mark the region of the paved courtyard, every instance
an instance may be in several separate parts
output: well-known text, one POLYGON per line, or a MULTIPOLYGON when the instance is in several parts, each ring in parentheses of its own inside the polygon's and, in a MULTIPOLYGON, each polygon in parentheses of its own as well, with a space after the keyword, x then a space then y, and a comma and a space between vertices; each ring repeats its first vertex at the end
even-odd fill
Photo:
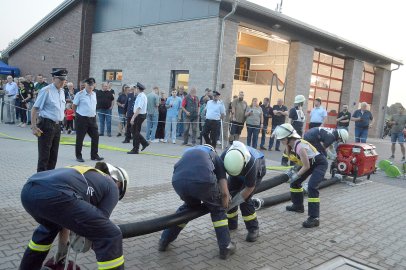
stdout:
MULTIPOLYGON (((311 269, 338 256, 349 258, 375 269, 406 269, 406 180, 387 178, 379 172, 360 185, 352 186, 342 182, 321 191, 321 227, 314 229, 302 229, 301 224, 307 215, 288 213, 284 210, 287 203, 260 210, 258 214, 260 225, 260 239, 255 243, 244 242, 246 231, 241 219, 239 229, 232 233, 232 239, 237 242, 237 253, 226 261, 219 260, 215 235, 210 219, 207 215, 190 222, 175 242, 171 244, 168 251, 163 253, 156 250, 160 232, 124 240, 124 252, 127 269, 311 269)), ((8 139, 0 135, 0 160, 1 164, 0 187, 0 269, 17 269, 22 255, 34 229, 37 225, 21 206, 20 191, 27 178, 36 171, 37 145, 28 128, 24 129, 8 125, 0 124, 0 132, 26 141, 8 139)), ((100 150, 100 155, 105 157, 107 162, 119 165, 126 168, 132 180, 128 194, 117 206, 112 215, 113 221, 117 224, 146 220, 174 212, 181 203, 172 188, 170 180, 173 166, 177 159, 173 157, 152 155, 153 154, 180 155, 185 148, 179 145, 165 144, 152 144, 146 151, 152 154, 140 155, 128 155, 120 151, 100 150)), ((61 145, 57 167, 76 164, 74 157, 74 147, 69 145, 61 145)), ((85 254, 80 254, 78 262, 82 269, 96 269, 95 254, 91 251, 85 254)), ((371 138, 370 143, 375 143, 383 159, 389 157, 389 142, 371 138)), ((100 143, 117 147, 130 149, 130 144, 123 145, 120 138, 101 137, 100 143)), ((261 193, 258 197, 264 197, 289 191, 287 183, 268 191, 261 193)), ((278 152, 266 152, 267 165, 277 164, 280 157, 278 152)), ((83 156, 88 164, 94 164, 90 159, 90 148, 84 148, 83 156)), ((274 171, 269 171, 265 179, 279 173, 274 171)), ((72 134, 63 136, 74 138, 72 134)))

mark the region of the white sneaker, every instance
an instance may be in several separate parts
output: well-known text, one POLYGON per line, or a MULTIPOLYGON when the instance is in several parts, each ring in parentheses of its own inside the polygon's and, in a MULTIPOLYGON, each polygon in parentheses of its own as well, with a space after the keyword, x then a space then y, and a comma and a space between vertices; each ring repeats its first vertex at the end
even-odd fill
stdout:
POLYGON ((221 145, 221 143, 219 139, 217 142, 217 145, 221 145))
POLYGON ((162 140, 163 143, 167 143, 169 141, 167 140, 162 140))
POLYGON ((23 123, 22 122, 18 124, 17 127, 21 127, 21 126, 23 123))
POLYGON ((163 139, 159 139, 159 142, 163 142, 164 140, 163 139))
POLYGON ((26 127, 26 124, 24 123, 19 127, 24 128, 26 127))
POLYGON ((157 139, 153 139, 155 140, 151 140, 151 143, 158 143, 160 141, 157 139))
POLYGON ((171 142, 174 144, 176 144, 176 141, 174 140, 171 142))

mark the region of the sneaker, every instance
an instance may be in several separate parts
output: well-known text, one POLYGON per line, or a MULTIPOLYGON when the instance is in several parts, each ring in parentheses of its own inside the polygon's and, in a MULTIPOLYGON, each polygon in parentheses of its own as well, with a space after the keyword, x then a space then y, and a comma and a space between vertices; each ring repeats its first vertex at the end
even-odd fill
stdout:
POLYGON ((159 142, 163 142, 164 140, 163 139, 159 139, 159 142))
POLYGON ((24 123, 19 127, 24 128, 26 127, 26 124, 24 123))
POLYGON ((75 134, 76 133, 73 129, 71 133, 71 134, 75 134))
POLYGON ((175 144, 176 144, 176 140, 173 140, 172 143, 175 144))
POLYGON ((99 134, 99 136, 104 136, 104 133, 100 133, 102 134, 99 134))
POLYGON ((17 127, 20 127, 23 123, 22 122, 18 124, 17 127))
POLYGON ((319 218, 308 217, 308 219, 307 220, 302 223, 304 224, 302 224, 304 228, 307 228, 318 227, 320 223, 319 220, 319 218))
POLYGON ((217 140, 217 145, 221 145, 221 144, 220 140, 217 140))
POLYGON ((266 150, 267 149, 263 146, 260 146, 261 151, 262 150, 266 150))
POLYGON ((69 128, 68 133, 69 134, 73 133, 72 132, 69 128))
POLYGON ((286 206, 286 210, 288 211, 300 213, 304 213, 304 207, 303 205, 299 206, 293 205, 289 205, 291 206, 286 206))
POLYGON ((119 137, 122 136, 122 135, 123 134, 119 133, 115 136, 119 137))
POLYGON ((182 145, 184 146, 188 144, 187 142, 183 142, 182 145))
POLYGON ((220 259, 226 260, 227 259, 233 254, 235 253, 236 248, 236 244, 232 242, 230 242, 230 243, 226 248, 220 249, 220 253, 219 255, 220 259))
POLYGON ((151 140, 151 143, 158 143, 160 141, 157 139, 153 139, 155 140, 151 140))
POLYGON ((91 160, 96 161, 100 161, 104 160, 104 158, 99 156, 95 156, 97 157, 92 157, 91 160))
POLYGON ((388 158, 390 159, 394 159, 395 157, 396 156, 392 155, 388 158))
POLYGON ((274 150, 280 152, 280 149, 276 149, 274 150))
POLYGON ((166 143, 168 142, 168 140, 164 140, 161 142, 166 143))
POLYGON ((250 231, 249 231, 246 237, 246 241, 249 242, 256 242, 259 235, 259 229, 254 229, 250 231))

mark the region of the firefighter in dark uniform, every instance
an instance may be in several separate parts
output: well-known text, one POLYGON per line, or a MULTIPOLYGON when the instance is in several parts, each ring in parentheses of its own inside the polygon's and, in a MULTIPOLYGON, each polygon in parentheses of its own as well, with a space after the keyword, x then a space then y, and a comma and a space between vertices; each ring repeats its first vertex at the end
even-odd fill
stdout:
POLYGON ((320 206, 320 201, 318 187, 320 183, 324 178, 328 165, 326 157, 318 152, 316 148, 308 142, 302 139, 291 124, 284 124, 277 127, 278 128, 274 132, 277 140, 281 140, 286 147, 285 153, 287 153, 289 159, 298 165, 301 168, 298 170, 294 168, 287 172, 289 177, 292 205, 286 207, 286 210, 300 213, 304 213, 304 206, 303 202, 304 198, 302 184, 310 175, 310 178, 308 184, 308 219, 302 223, 303 227, 308 228, 319 226, 320 206))
POLYGON ((64 120, 65 100, 65 96, 63 86, 68 72, 65 70, 57 70, 51 73, 53 77, 53 83, 41 89, 33 106, 31 113, 31 128, 34 135, 38 137, 38 157, 37 172, 54 169, 57 162, 60 138, 61 133, 60 128, 60 122, 64 120))
POLYGON ((137 95, 134 91, 135 90, 135 86, 131 86, 130 89, 130 90, 127 96, 127 101, 124 107, 124 111, 126 112, 126 127, 125 138, 123 142, 121 143, 130 143, 130 141, 132 137, 131 133, 132 127, 130 122, 134 113, 133 111, 134 105, 137 95))
POLYGON ((34 232, 21 261, 20 270, 33 270, 40 269, 47 255, 58 232, 68 229, 92 242, 92 247, 95 252, 99 269, 124 269, 124 259, 122 251, 122 234, 119 228, 109 220, 111 214, 119 199, 124 196, 128 183, 128 176, 124 169, 102 162, 98 162, 95 167, 83 166, 74 166, 37 173, 30 177, 22 189, 21 198, 22 204, 25 209, 40 225, 34 232))
MULTIPOLYGON (((235 244, 231 242, 228 226, 228 222, 225 210, 228 206, 230 198, 227 186, 226 174, 222 160, 218 156, 212 146, 206 144, 193 147, 185 151, 181 159, 175 164, 173 173, 172 184, 176 192, 185 203, 176 211, 179 212, 200 206, 202 201, 210 212, 218 243, 220 250, 220 259, 226 259, 234 252, 236 248, 235 244)), ((159 251, 165 251, 170 243, 175 240, 186 224, 183 224, 169 228, 163 231, 159 244, 159 251)))
POLYGON ((330 152, 329 156, 333 157, 335 154, 334 143, 338 143, 341 142, 345 143, 348 139, 348 131, 344 129, 334 129, 322 127, 316 127, 310 129, 304 134, 303 139, 311 144, 321 153, 326 157, 328 156, 326 151, 330 152))
POLYGON ((234 141, 230 147, 224 151, 220 158, 224 160, 224 165, 227 172, 229 174, 228 183, 230 194, 234 197, 227 213, 229 228, 231 230, 237 229, 238 223, 238 204, 248 232, 246 239, 249 242, 254 242, 257 240, 259 233, 259 229, 257 216, 252 198, 256 187, 261 183, 262 179, 266 173, 266 167, 263 153, 238 141, 234 141))

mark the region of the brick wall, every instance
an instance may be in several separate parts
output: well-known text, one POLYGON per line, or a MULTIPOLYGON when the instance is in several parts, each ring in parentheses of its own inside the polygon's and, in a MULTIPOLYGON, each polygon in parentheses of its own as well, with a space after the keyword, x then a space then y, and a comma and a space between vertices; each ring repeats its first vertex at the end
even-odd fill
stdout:
POLYGON ((90 75, 94 77, 98 83, 102 80, 104 69, 122 69, 124 78, 120 84, 116 84, 114 88, 120 88, 121 83, 132 84, 138 81, 143 83, 147 88, 147 92, 151 91, 152 87, 157 86, 164 90, 169 92, 171 70, 189 70, 189 87, 196 87, 198 96, 203 95, 205 87, 213 88, 215 83, 215 73, 217 69, 218 47, 218 38, 219 18, 204 19, 143 27, 141 36, 130 29, 93 34, 90 62, 90 75))
POLYGON ((9 64, 20 68, 22 75, 31 74, 33 75, 42 74, 51 81, 50 71, 54 68, 65 68, 69 71, 68 80, 76 84, 80 79, 88 76, 89 65, 89 61, 90 49, 92 25, 93 25, 94 2, 90 1, 89 7, 80 1, 62 14, 54 21, 36 33, 22 45, 12 52, 9 57, 9 64), (81 42, 81 35, 83 26, 86 25, 86 32, 89 37, 84 39, 85 47, 81 42), (84 17, 84 11, 87 7, 86 23, 82 24, 84 17), (81 49, 83 49, 84 60, 81 62, 81 49), (45 41, 49 38, 50 42, 45 41), (80 68, 81 63, 84 65, 80 68))

